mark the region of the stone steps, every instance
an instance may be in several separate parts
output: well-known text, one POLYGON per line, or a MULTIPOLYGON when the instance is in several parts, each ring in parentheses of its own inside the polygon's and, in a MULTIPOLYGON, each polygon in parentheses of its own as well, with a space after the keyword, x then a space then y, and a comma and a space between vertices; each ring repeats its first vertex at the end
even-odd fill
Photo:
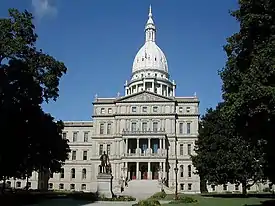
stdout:
POLYGON ((125 187, 125 189, 122 194, 132 196, 137 198, 138 200, 145 199, 151 196, 157 192, 161 192, 160 191, 158 180, 132 180, 128 182, 128 187, 125 187))

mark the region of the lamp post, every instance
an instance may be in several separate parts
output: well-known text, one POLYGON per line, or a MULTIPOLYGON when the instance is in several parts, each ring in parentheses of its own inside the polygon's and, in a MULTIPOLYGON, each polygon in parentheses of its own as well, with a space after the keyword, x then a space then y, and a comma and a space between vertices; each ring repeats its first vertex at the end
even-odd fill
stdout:
POLYGON ((159 167, 161 174, 161 191, 163 191, 163 169, 160 165, 160 169, 159 167))

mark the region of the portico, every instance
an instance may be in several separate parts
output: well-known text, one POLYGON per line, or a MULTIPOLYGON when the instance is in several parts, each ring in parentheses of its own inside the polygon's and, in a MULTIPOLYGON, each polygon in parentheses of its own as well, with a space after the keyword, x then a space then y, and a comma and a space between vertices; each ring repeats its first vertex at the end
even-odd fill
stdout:
POLYGON ((127 175, 128 179, 135 180, 145 180, 143 179, 152 180, 159 180, 164 177, 164 173, 166 173, 165 163, 163 162, 146 162, 143 160, 139 160, 141 161, 133 162, 125 162, 125 165, 127 169, 127 175))

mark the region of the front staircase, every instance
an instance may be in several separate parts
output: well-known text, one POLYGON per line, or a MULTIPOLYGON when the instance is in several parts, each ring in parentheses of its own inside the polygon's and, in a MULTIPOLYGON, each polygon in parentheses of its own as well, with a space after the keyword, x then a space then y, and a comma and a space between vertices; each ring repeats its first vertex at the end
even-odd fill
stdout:
POLYGON ((157 192, 158 192, 162 191, 160 189, 158 180, 132 180, 128 182, 128 187, 125 187, 123 193, 122 191, 122 195, 127 195, 132 196, 136 198, 139 200, 145 199, 151 196, 157 192))

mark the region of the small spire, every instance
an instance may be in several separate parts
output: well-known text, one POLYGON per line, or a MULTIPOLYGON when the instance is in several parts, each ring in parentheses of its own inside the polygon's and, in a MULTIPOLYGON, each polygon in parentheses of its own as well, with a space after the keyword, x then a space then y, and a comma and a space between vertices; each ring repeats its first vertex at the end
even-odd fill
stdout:
POLYGON ((152 7, 150 4, 149 9, 148 19, 145 27, 145 40, 146 42, 150 41, 155 42, 156 29, 155 26, 152 16, 153 16, 152 13, 152 7))
POLYGON ((149 13, 148 17, 151 18, 152 18, 152 8, 150 3, 149 9, 149 13))

